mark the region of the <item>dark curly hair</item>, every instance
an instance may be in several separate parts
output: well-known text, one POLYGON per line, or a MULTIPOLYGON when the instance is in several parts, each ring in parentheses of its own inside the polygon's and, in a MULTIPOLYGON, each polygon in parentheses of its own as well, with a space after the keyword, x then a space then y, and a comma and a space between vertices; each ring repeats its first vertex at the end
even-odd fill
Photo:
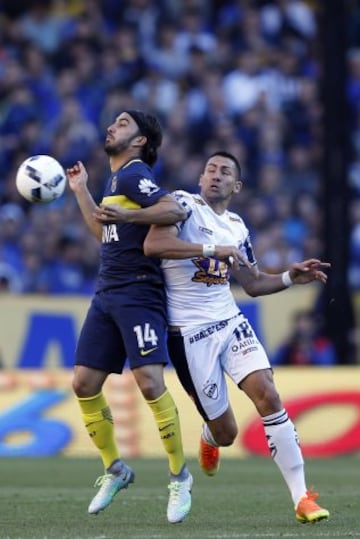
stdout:
POLYGON ((124 111, 132 117, 138 126, 140 134, 146 136, 147 140, 146 144, 143 146, 141 156, 142 160, 151 166, 157 161, 157 148, 161 147, 162 139, 162 129, 159 120, 154 115, 140 111, 140 110, 131 109, 124 111))

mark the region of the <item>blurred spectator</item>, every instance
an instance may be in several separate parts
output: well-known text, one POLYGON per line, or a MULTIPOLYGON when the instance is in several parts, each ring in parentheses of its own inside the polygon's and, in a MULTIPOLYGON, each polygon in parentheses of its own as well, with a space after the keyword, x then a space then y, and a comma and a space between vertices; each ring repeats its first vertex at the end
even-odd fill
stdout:
POLYGON ((22 265, 22 254, 21 247, 19 244, 19 239, 23 231, 25 216, 20 206, 12 203, 8 203, 0 207, 0 260, 7 266, 12 268, 14 272, 20 272, 22 265))
POLYGON ((79 238, 71 235, 59 237, 57 245, 55 247, 55 256, 40 273, 42 276, 42 283, 47 292, 53 294, 89 294, 93 292, 93 283, 88 280, 84 270, 83 259, 83 247, 79 238))
POLYGON ((27 12, 20 16, 17 26, 22 36, 26 39, 30 40, 38 45, 40 49, 47 53, 53 53, 59 46, 66 33, 67 19, 55 14, 52 12, 53 3, 49 0, 34 0, 29 3, 27 12))
POLYGON ((304 145, 294 145, 289 148, 287 155, 287 165, 285 169, 286 185, 287 191, 293 195, 298 195, 303 192, 306 192, 315 195, 319 194, 320 185, 319 177, 316 171, 316 167, 314 164, 310 148, 304 145))
POLYGON ((168 22, 165 22, 160 25, 152 47, 144 50, 144 54, 147 64, 151 64, 160 71, 165 76, 171 79, 175 79, 184 75, 189 63, 187 57, 176 43, 177 33, 177 26, 168 22))
POLYGON ((300 310, 295 313, 293 320, 293 326, 289 336, 286 340, 273 355, 271 359, 272 366, 281 365, 306 366, 331 366, 336 364, 336 356, 334 347, 330 340, 321 333, 321 321, 317 315, 311 311, 307 310, 300 310))
MULTIPOLYGON (((95 280, 97 244, 88 241, 71 194, 67 190, 60 201, 46 208, 30 205, 17 194, 14 180, 18 166, 29 155, 44 153, 52 155, 66 168, 81 158, 89 171, 89 186, 98 203, 108 172, 103 146, 107 127, 122 109, 143 108, 159 114, 164 127, 164 141, 155 170, 160 182, 170 190, 181 188, 196 192, 201 162, 206 155, 218 149, 225 149, 237 155, 242 165, 244 184, 241 198, 233 202, 235 209, 248 221, 260 265, 274 270, 306 253, 321 257, 323 246, 321 239, 322 206, 319 167, 321 152, 321 115, 318 23, 314 4, 300 0, 284 0, 216 2, 212 0, 73 0, 69 2, 54 0, 25 1, 5 2, 0 19, 0 218, 0 263, 8 264, 20 279, 22 292, 87 293, 95 280), (1 218, 1 207, 8 208, 20 208, 23 217, 1 218)), ((359 69, 358 50, 360 43, 355 39, 348 59, 351 73, 348 91, 354 113, 353 137, 354 155, 351 176, 356 197, 360 198, 360 163, 358 88, 359 69)), ((354 253, 358 234, 354 232, 354 253)))
POLYGON ((19 276, 13 267, 8 264, 0 262, 0 293, 16 293, 21 291, 20 286, 20 281, 19 276))

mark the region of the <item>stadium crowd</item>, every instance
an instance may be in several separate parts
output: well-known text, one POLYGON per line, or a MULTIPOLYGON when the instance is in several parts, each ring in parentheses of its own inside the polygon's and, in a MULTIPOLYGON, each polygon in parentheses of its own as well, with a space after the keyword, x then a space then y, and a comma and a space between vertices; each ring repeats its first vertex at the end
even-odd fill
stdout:
POLYGON ((360 7, 358 2, 352 2, 352 8, 349 12, 348 37, 347 66, 348 79, 347 86, 347 96, 349 107, 351 143, 350 154, 351 156, 348 174, 348 178, 350 189, 350 226, 351 230, 350 245, 350 256, 349 283, 352 289, 360 290, 360 7))
MULTIPOLYGON (((15 177, 18 166, 27 156, 44 153, 55 156, 65 168, 82 159, 89 172, 91 190, 98 201, 108 172, 107 156, 103 150, 106 128, 120 111, 131 108, 147 109, 158 115, 166 132, 155 170, 161 184, 172 190, 178 187, 197 192, 197 180, 204 157, 216 149, 225 149, 235 154, 243 165, 244 190, 233 208, 243 216, 250 229, 259 264, 265 270, 278 272, 294 261, 322 255, 322 190, 320 176, 322 109, 319 94, 319 32, 314 3, 303 0, 98 0, 31 0, 13 2, 1 1, 0 33, 0 286, 21 293, 88 293, 92 291, 97 268, 98 244, 86 231, 73 196, 68 192, 59 200, 47 206, 27 204, 16 192, 15 177)), ((351 170, 358 196, 352 211, 360 254, 360 139, 357 133, 357 157, 351 170)), ((358 50, 348 55, 352 66, 354 105, 359 97, 360 55, 358 50)), ((360 274, 353 285, 360 286, 360 274)))

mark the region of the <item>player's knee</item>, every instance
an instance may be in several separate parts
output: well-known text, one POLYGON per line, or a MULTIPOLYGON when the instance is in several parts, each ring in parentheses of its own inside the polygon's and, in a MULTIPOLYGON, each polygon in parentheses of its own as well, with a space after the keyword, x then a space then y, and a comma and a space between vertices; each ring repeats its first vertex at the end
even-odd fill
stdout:
POLYGON ((72 383, 72 387, 75 394, 78 398, 88 398, 98 394, 101 390, 101 387, 89 378, 84 377, 80 377, 74 376, 72 383))
POLYGON ((141 392, 144 398, 148 401, 155 400, 159 398, 165 391, 165 387, 162 381, 160 381, 155 378, 148 377, 144 377, 139 381, 138 379, 138 385, 141 392))
POLYGON ((137 384, 144 398, 149 401, 158 399, 165 391, 165 385, 163 375, 163 366, 153 365, 155 366, 147 366, 132 370, 137 384))

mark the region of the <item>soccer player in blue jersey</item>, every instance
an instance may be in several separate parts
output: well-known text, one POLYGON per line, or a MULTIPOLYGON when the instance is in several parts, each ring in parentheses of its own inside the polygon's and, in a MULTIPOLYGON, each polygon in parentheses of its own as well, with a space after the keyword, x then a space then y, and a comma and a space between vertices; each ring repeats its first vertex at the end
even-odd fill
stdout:
POLYGON ((96 514, 106 508, 119 490, 126 488, 134 481, 134 472, 122 459, 115 441, 112 415, 102 391, 103 384, 110 373, 121 373, 127 357, 137 384, 153 413, 169 463, 170 478, 167 516, 169 523, 181 522, 190 511, 192 479, 184 458, 177 408, 164 382, 163 369, 168 360, 167 341, 166 300, 159 259, 144 256, 143 243, 151 224, 171 224, 186 218, 186 213, 167 191, 157 185, 151 166, 155 163, 162 136, 160 124, 155 116, 136 110, 128 110, 121 113, 107 131, 105 150, 109 158, 111 173, 106 185, 101 205, 97 206, 87 187, 88 173, 80 161, 67 170, 69 185, 75 196, 88 228, 101 242, 100 266, 96 290, 82 328, 77 346, 73 385, 80 407, 84 423, 91 439, 100 453, 106 473, 96 483, 100 488, 88 507, 88 513, 96 514))

